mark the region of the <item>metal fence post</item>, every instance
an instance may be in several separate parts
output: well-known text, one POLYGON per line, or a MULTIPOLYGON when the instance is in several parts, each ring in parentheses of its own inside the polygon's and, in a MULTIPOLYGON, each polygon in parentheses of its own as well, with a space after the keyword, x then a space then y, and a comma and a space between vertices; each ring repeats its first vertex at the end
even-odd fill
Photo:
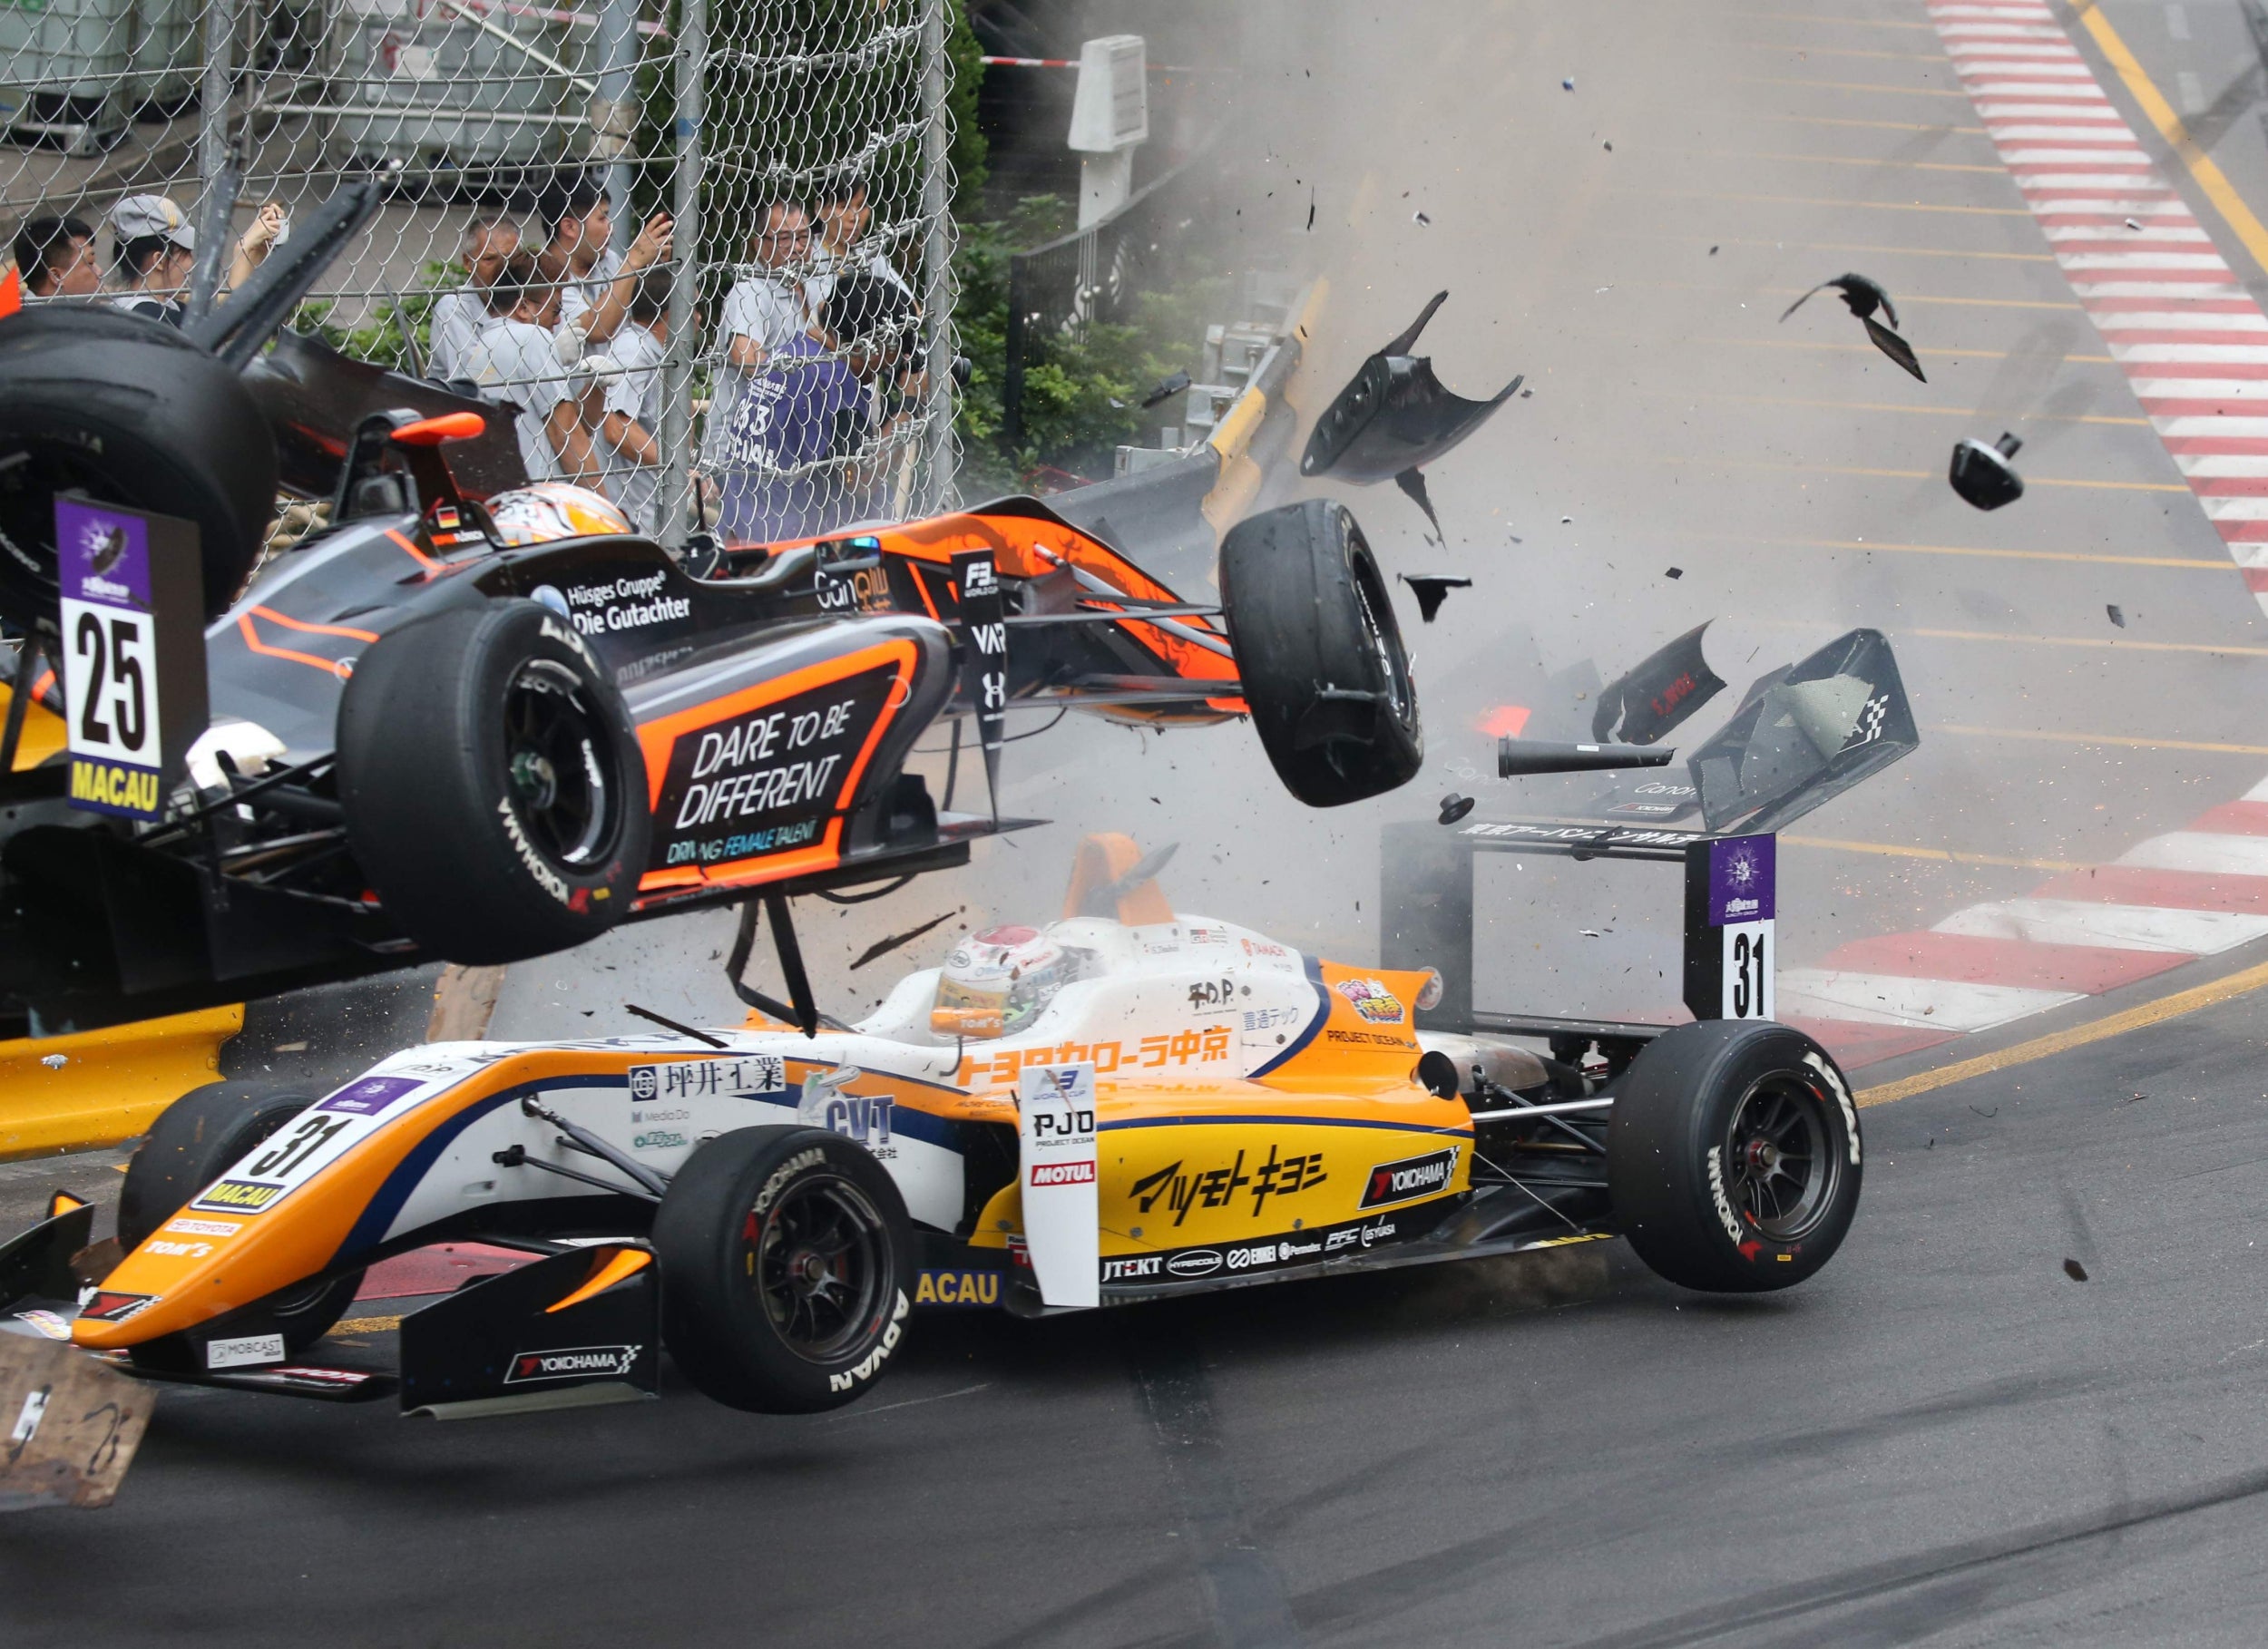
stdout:
POLYGON ((922 208, 924 219, 923 306, 927 326, 927 399, 924 439, 925 468, 920 508, 925 512, 942 506, 951 482, 953 434, 952 226, 950 185, 948 93, 950 68, 946 49, 946 0, 929 0, 924 24, 921 105, 924 135, 922 208))
POLYGON ((639 227, 633 220, 631 146, 636 130, 634 73, 638 53, 638 0, 601 0, 598 26, 599 88, 591 105, 593 156, 606 161, 606 191, 611 216, 613 249, 626 251, 639 227))
MULTIPOLYGON (((234 0, 203 0, 203 32, 204 63, 199 101, 198 162, 200 190, 210 191, 229 161, 229 122, 237 15, 234 0)), ((230 226, 223 223, 221 232, 225 238, 230 226)))
POLYGON ((683 545, 687 532, 687 501, 691 491, 691 405, 695 359, 699 342, 695 316, 701 264, 699 254, 699 214, 708 37, 708 0, 679 0, 675 116, 671 127, 676 168, 672 210, 675 225, 675 273, 670 297, 661 439, 665 463, 660 536, 671 549, 683 545))

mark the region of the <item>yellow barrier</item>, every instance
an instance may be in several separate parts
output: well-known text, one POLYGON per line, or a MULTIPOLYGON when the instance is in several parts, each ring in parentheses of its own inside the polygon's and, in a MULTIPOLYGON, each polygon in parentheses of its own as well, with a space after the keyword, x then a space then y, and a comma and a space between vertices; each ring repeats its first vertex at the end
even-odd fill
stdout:
POLYGON ((112 1146, 140 1135, 171 1102, 217 1077, 220 1045, 241 1029, 245 1009, 238 1004, 64 1036, 0 1041, 0 1161, 112 1146))
MULTIPOLYGON (((64 747, 64 727, 62 718, 37 703, 27 704, 24 723, 15 765, 15 771, 33 768, 64 747)), ((4 718, 13 695, 6 684, 0 684, 0 718, 4 718)))

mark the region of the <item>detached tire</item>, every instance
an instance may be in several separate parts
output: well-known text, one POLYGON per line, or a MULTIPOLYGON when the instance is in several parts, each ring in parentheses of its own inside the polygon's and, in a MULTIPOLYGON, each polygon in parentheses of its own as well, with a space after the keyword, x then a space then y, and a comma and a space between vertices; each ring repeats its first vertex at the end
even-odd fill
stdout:
POLYGON ((645 865, 650 827, 645 768, 633 726, 611 675, 567 622, 529 600, 482 601, 419 619, 384 635, 362 655, 344 691, 338 720, 339 785, 349 843, 383 907, 425 951, 452 962, 499 965, 582 944, 626 916, 645 865))
MULTIPOLYGON (((252 1085, 217 1083, 196 1088, 162 1112, 129 1163, 118 1206, 118 1239, 128 1253, 139 1247, 224 1172, 316 1101, 312 1096, 252 1085)), ((281 1292, 265 1303, 288 1352, 298 1353, 322 1338, 354 1301, 363 1274, 360 1271, 281 1292)), ((180 1362, 180 1350, 172 1337, 152 1344, 146 1356, 153 1366, 171 1367, 180 1362)))
POLYGON ((1608 1136, 1608 1177, 1617 1221, 1645 1264, 1669 1282, 1708 1292, 1758 1292, 1787 1287, 1814 1274, 1837 1250, 1857 1210, 1862 1174, 1859 1121, 1845 1078, 1820 1044, 1791 1028, 1765 1021, 1711 1020, 1678 1027, 1646 1046, 1616 1091, 1608 1136))
POLYGON ((267 420, 237 374, 165 325, 106 306, 39 306, 0 321, 0 615, 20 628, 54 633, 58 620, 58 573, 53 504, 56 493, 76 487, 95 500, 186 518, 199 528, 205 620, 224 610, 257 561, 276 500, 278 457, 267 420))
POLYGON ((673 1360, 698 1389, 721 1404, 753 1412, 808 1414, 856 1400, 881 1378, 902 1339, 914 1286, 914 1244, 904 1201, 888 1174, 870 1154, 844 1137, 816 1128, 777 1126, 728 1131, 699 1148, 673 1180, 656 1215, 651 1237, 663 1275, 663 1340, 673 1360))
POLYGON ((1246 701, 1268 759, 1289 791, 1312 807, 1334 806, 1391 791, 1415 776, 1423 763, 1423 741, 1416 692, 1385 581, 1351 513, 1341 505, 1317 500, 1273 510, 1237 524, 1221 543, 1219 569, 1225 614, 1246 701))

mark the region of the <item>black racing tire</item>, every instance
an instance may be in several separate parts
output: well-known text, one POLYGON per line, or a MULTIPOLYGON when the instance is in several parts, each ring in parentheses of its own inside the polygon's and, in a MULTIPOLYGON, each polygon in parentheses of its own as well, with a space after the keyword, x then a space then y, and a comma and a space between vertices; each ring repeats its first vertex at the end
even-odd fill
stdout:
POLYGON ((425 951, 453 962, 480 965, 516 961, 584 943, 627 916, 646 862, 650 818, 646 773, 634 727, 611 675, 569 623, 532 600, 508 599, 456 607, 388 630, 360 657, 343 693, 337 726, 339 785, 349 843, 382 907, 425 951))
POLYGON ((1608 1179, 1617 1223, 1647 1265, 1670 1282, 1705 1292, 1749 1293, 1789 1287, 1816 1273, 1833 1254, 1855 1217, 1862 1181, 1861 1128, 1848 1083, 1830 1055, 1807 1035, 1770 1021, 1708 1020, 1677 1028, 1645 1046, 1615 1092, 1608 1136, 1608 1179))
POLYGON ((1337 503, 1315 499, 1264 512, 1232 528, 1220 547, 1219 571, 1224 610, 1245 698, 1268 757, 1287 790, 1312 807, 1337 806, 1393 790, 1414 777, 1423 765, 1423 738, 1415 685, 1385 581, 1351 512, 1337 503))
MULTIPOLYGON (((313 1096, 255 1085, 215 1082, 192 1090, 161 1113, 130 1160, 118 1206, 118 1237, 126 1252, 137 1248, 237 1161, 315 1102, 313 1096)), ((364 1273, 358 1270, 329 1280, 281 1292, 264 1303, 289 1352, 298 1353, 321 1339, 353 1303, 364 1273)), ((151 1347, 148 1360, 155 1366, 172 1367, 181 1361, 181 1349, 169 1339, 151 1347)))
POLYGON ((891 1355, 902 1346, 915 1282, 914 1241, 904 1203, 886 1170, 865 1148, 839 1135, 808 1127, 775 1126, 733 1130, 700 1146, 672 1181, 655 1216, 651 1237, 663 1276, 663 1342, 677 1365, 703 1393, 729 1407, 754 1412, 807 1414, 840 1407, 864 1395, 886 1372, 891 1355))
POLYGON ((185 518, 199 529, 205 620, 226 610, 257 561, 276 503, 278 455, 267 421, 238 375, 166 325, 107 306, 51 305, 28 309, 0 322, 0 616, 24 629, 57 630, 58 574, 53 505, 56 493, 76 487, 94 500, 185 518))

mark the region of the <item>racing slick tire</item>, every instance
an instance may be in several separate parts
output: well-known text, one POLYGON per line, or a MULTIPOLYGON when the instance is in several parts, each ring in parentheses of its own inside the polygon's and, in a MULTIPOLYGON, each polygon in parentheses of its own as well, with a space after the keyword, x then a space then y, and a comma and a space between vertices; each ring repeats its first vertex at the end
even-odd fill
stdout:
POLYGON ((358 660, 343 694, 337 726, 339 785, 348 841, 382 907, 428 954, 464 964, 506 964, 586 942, 627 915, 646 861, 650 818, 645 770, 633 724, 611 676, 569 623, 532 600, 506 599, 446 610, 384 634, 358 660))
POLYGON ((1264 748, 1284 785, 1302 802, 1319 807, 1338 805, 1390 791, 1415 776, 1423 763, 1423 739, 1415 686, 1385 581, 1352 514, 1338 503, 1312 500, 1260 513, 1237 525, 1223 541, 1218 563, 1224 610, 1243 689, 1264 748))
POLYGON ((914 1240, 904 1201, 887 1171, 864 1148, 843 1136, 807 1127, 770 1126, 728 1131, 698 1148, 670 1185, 655 1217, 651 1238, 663 1276, 663 1342, 679 1368, 699 1390, 726 1406, 754 1412, 808 1414, 857 1400, 881 1378, 904 1336, 915 1282, 914 1240))
MULTIPOLYGON (((191 1091, 162 1112, 130 1160, 117 1210, 118 1239, 127 1253, 137 1248, 230 1167, 315 1102, 313 1097, 255 1085, 215 1082, 191 1091)), ((283 1291, 265 1303, 288 1352, 297 1353, 322 1338, 354 1301, 364 1273, 359 1270, 327 1281, 283 1291)), ((137 1361, 171 1368, 184 1360, 175 1336, 132 1350, 137 1361)))
POLYGON ((93 500, 188 519, 199 529, 205 620, 223 611, 255 564, 276 505, 277 455, 269 426, 237 373, 191 343, 174 327, 107 306, 64 304, 29 308, 0 323, 0 616, 24 629, 57 630, 59 597, 54 500, 57 492, 79 488, 93 500))
POLYGON ((1700 1291, 1742 1293, 1785 1288, 1815 1273, 1839 1247, 1857 1210, 1862 1177, 1860 1123, 1847 1083, 1829 1054, 1807 1035, 1770 1021, 1708 1020, 1677 1027, 1645 1046, 1615 1091, 1608 1135, 1608 1180, 1617 1223, 1647 1265, 1670 1282, 1700 1291))

